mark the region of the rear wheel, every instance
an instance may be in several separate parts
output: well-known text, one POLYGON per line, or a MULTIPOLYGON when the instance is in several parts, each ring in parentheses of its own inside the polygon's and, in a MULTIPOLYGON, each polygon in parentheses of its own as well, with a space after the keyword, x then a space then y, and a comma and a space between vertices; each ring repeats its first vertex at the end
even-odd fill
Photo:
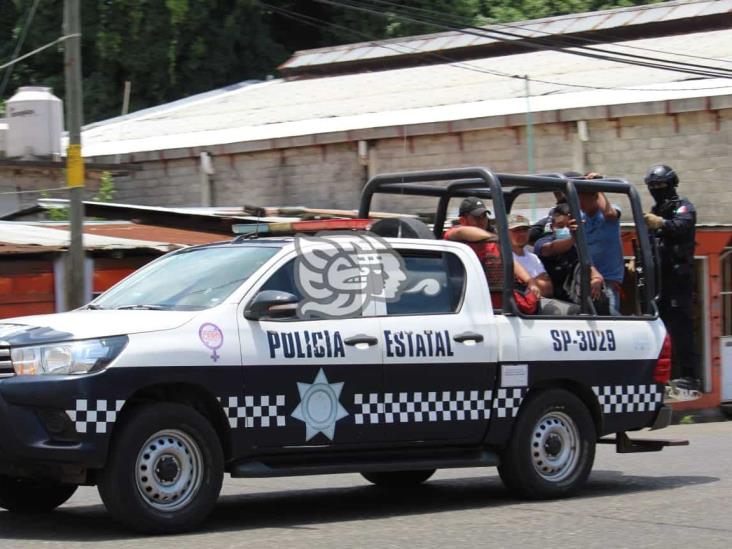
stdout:
POLYGON ((0 507, 12 512, 25 513, 37 513, 50 512, 67 501, 77 489, 77 485, 61 484, 35 480, 14 478, 0 475, 0 507))
POLYGON ((402 488, 419 485, 427 480, 435 473, 434 469, 430 470, 404 471, 374 472, 361 473, 365 479, 377 486, 391 489, 402 488))
POLYGON ((202 522, 213 509, 221 487, 223 475, 223 454, 218 436, 206 418, 190 407, 175 403, 160 403, 145 406, 133 411, 121 427, 110 451, 110 459, 99 481, 99 492, 106 507, 116 519, 133 529, 149 533, 174 533, 192 529, 202 522))
POLYGON ((503 452, 498 470, 505 485, 526 498, 543 499, 562 497, 570 494, 585 482, 592 467, 595 451, 596 431, 589 412, 582 401, 572 393, 562 389, 550 389, 525 402, 518 417, 511 440, 503 452))

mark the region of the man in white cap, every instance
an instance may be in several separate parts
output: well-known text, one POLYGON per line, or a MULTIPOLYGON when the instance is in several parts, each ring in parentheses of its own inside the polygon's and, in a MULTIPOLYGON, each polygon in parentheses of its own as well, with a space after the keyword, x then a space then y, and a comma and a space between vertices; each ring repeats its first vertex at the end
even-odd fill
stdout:
POLYGON ((513 213, 508 216, 508 226, 511 242, 514 262, 520 264, 526 271, 531 278, 534 279, 541 292, 542 297, 548 298, 553 296, 553 287, 551 279, 546 271, 542 262, 539 257, 530 250, 527 246, 529 239, 531 224, 528 218, 520 214, 513 213))

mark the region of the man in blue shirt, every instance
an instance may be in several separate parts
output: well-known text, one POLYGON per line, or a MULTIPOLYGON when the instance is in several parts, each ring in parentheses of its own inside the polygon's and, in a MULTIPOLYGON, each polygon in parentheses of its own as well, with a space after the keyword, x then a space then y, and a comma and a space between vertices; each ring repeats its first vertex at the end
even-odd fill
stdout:
POLYGON ((619 207, 610 203, 604 193, 598 192, 580 192, 579 198, 587 243, 592 262, 594 266, 604 278, 606 291, 610 304, 611 314, 617 314, 620 309, 620 291, 624 275, 624 260, 620 232, 620 211, 619 207))

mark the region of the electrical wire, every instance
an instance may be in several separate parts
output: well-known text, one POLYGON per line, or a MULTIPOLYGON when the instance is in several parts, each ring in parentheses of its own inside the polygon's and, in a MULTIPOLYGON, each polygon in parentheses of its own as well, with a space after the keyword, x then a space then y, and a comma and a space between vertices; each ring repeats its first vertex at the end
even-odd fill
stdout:
MULTIPOLYGON (((603 45, 608 43, 608 41, 585 36, 568 36, 563 34, 553 33, 536 28, 524 26, 516 23, 504 23, 491 21, 489 26, 511 29, 518 29, 533 33, 539 33, 546 36, 561 37, 565 40, 573 41, 580 45, 584 43, 603 45)), ((470 18, 438 12, 424 8, 403 5, 387 0, 372 0, 370 1, 406 11, 425 13, 443 19, 450 19, 460 26, 473 26, 473 22, 470 18)), ((732 64, 732 60, 689 54, 634 45, 613 43, 614 47, 665 54, 682 57, 732 64)), ((625 39, 603 32, 608 39, 620 41, 625 39)), ((532 39, 532 36, 523 36, 527 39, 532 39)), ((483 29, 487 27, 477 27, 483 29)))
POLYGON ((523 35, 509 32, 472 26, 460 29, 443 24, 444 16, 439 19, 407 16, 397 11, 390 14, 384 11, 382 6, 378 6, 379 0, 371 0, 373 3, 354 1, 339 2, 332 0, 316 0, 320 2, 348 8, 384 17, 394 17, 415 23, 432 26, 440 29, 483 37, 505 42, 528 49, 560 51, 564 53, 658 69, 689 73, 699 76, 722 78, 732 78, 732 70, 722 68, 679 62, 620 52, 614 52, 595 47, 566 44, 556 39, 554 43, 544 38, 531 38, 529 42, 523 42, 528 38, 523 35), (372 9, 375 2, 380 9, 372 9), (616 57, 621 55, 623 59, 616 57))
POLYGON ((732 78, 732 70, 710 67, 699 66, 695 69, 691 64, 681 63, 630 54, 621 54, 584 46, 571 46, 572 49, 565 49, 569 46, 558 46, 543 40, 534 39, 534 42, 525 42, 525 37, 521 35, 504 31, 489 30, 478 27, 472 27, 460 29, 447 25, 440 21, 429 19, 421 19, 396 13, 391 13, 367 7, 354 1, 316 0, 316 2, 370 14, 385 18, 392 17, 405 21, 434 27, 443 30, 450 31, 508 42, 523 48, 542 51, 547 50, 559 51, 563 53, 597 59, 645 67, 684 73, 713 78, 732 78), (620 54, 623 58, 615 57, 620 54))
POLYGON ((74 34, 64 35, 49 43, 23 55, 0 66, 0 70, 3 70, 25 59, 43 51, 70 38, 76 37, 80 37, 82 35, 79 33, 72 33, 74 34))
MULTIPOLYGON (((447 62, 453 67, 480 73, 501 77, 525 81, 527 76, 487 69, 459 61, 446 55, 435 52, 425 52, 403 44, 396 45, 387 43, 361 31, 301 13, 276 6, 257 0, 257 3, 263 7, 280 14, 287 18, 318 28, 325 26, 365 39, 370 45, 403 54, 408 53, 418 53, 442 61, 447 62)), ((650 88, 616 87, 560 82, 532 77, 528 79, 533 82, 565 87, 595 90, 616 90, 662 92, 670 91, 666 88, 650 88)), ((698 87, 694 90, 711 90, 727 88, 730 86, 723 85, 719 86, 698 87)))
MULTIPOLYGON (((607 50, 594 46, 582 46, 582 39, 577 39, 563 35, 539 31, 545 34, 544 38, 494 30, 469 24, 464 27, 476 31, 492 32, 505 35, 513 39, 522 40, 528 40, 542 43, 550 49, 554 49, 577 48, 606 54, 623 56, 628 58, 663 63, 700 70, 719 70, 728 73, 732 78, 732 69, 683 62, 615 51, 607 50), (549 36, 558 44, 553 44, 547 41, 549 36)), ((381 7, 386 6, 409 13, 409 10, 424 12, 440 16, 438 19, 428 18, 428 24, 440 24, 445 18, 443 14, 428 10, 399 5, 387 0, 367 0, 366 4, 371 3, 381 7)), ((593 43, 603 44, 607 43, 594 39, 593 43)), ((495 25, 505 28, 520 28, 503 25, 495 25)), ((624 45, 630 49, 639 49, 632 46, 624 45)), ((524 28, 524 30, 533 30, 524 28)), ((623 47, 620 43, 618 46, 623 47)), ((725 61, 731 63, 732 61, 725 61)))
MULTIPOLYGON (((23 46, 32 22, 40 0, 35 0, 28 12, 25 24, 18 39, 12 55, 12 59, 16 59, 23 46)), ((11 68, 4 74, 2 82, 0 84, 0 98, 4 97, 5 90, 12 72, 12 65, 11 68)))
POLYGON ((69 187, 67 185, 63 187, 52 188, 40 189, 24 190, 10 191, 0 191, 0 195, 14 195, 21 194, 42 193, 47 192, 68 191, 69 187))

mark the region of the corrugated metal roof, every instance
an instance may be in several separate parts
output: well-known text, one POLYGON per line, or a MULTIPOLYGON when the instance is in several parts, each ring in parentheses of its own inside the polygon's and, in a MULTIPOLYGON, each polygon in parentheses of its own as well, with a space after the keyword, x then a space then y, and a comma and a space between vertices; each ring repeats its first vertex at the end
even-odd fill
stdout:
MULTIPOLYGON (((124 223, 112 223, 106 222, 97 224, 93 223, 85 223, 84 230, 85 235, 94 235, 119 239, 159 243, 167 243, 182 246, 205 244, 225 240, 222 235, 189 230, 178 229, 133 223, 129 222, 124 223)), ((68 230, 67 226, 48 227, 58 230, 68 230)))
MULTIPOLYGON (((70 240, 68 231, 22 224, 11 222, 0 221, 0 246, 8 246, 8 249, 16 248, 28 251, 33 250, 43 252, 63 250, 68 248, 70 240)), ((145 240, 138 240, 122 238, 116 238, 91 234, 84 234, 84 250, 117 250, 150 249, 165 252, 178 248, 175 244, 145 240)))
MULTIPOLYGON (((186 105, 177 105, 123 120, 114 120, 85 129, 83 135, 84 153, 87 157, 240 143, 280 138, 423 123, 461 120, 525 113, 524 82, 488 73, 528 74, 531 78, 532 108, 535 112, 585 107, 627 104, 732 94, 732 80, 685 80, 688 75, 575 56, 558 51, 540 51, 472 61, 468 63, 444 64, 291 81, 275 80, 253 85, 186 105), (589 90, 568 87, 564 84, 581 84, 610 88, 637 88, 632 90, 612 89, 589 90)), ((728 67, 732 57, 732 28, 652 39, 629 41, 622 44, 654 48, 728 60, 718 65, 728 67)), ((619 47, 608 43, 606 50, 619 47)))
MULTIPOLYGON (((677 20, 704 15, 732 13, 732 0, 682 0, 682 1, 636 6, 578 14, 573 14, 519 22, 502 25, 485 25, 486 30, 510 31, 523 37, 538 37, 550 34, 572 34, 645 24, 677 20)), ((450 48, 490 44, 497 42, 494 38, 472 36, 472 41, 458 31, 453 31, 413 37, 351 44, 325 48, 299 51, 279 67, 283 70, 337 63, 347 61, 386 58, 393 57, 405 52, 436 52, 449 53, 450 48), (456 39, 455 43, 446 43, 446 39, 456 39)), ((514 37, 504 37, 509 41, 519 39, 514 37)))

